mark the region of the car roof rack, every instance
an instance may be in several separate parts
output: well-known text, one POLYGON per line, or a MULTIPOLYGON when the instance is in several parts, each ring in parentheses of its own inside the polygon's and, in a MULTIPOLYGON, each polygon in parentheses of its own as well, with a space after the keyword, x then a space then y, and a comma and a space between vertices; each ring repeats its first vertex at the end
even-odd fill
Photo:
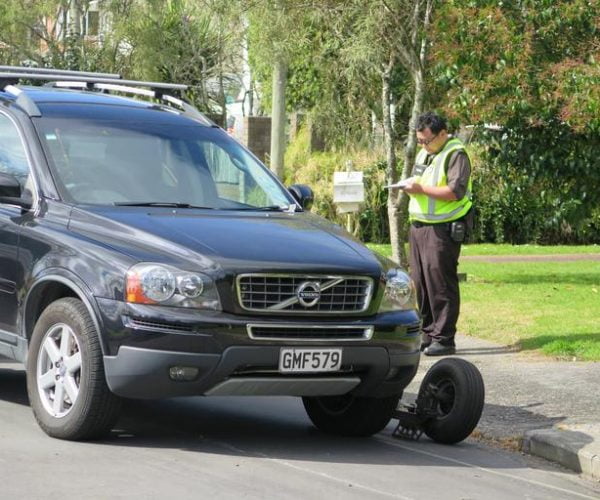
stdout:
POLYGON ((187 89, 187 85, 171 84, 161 84, 161 88, 156 88, 151 84, 154 82, 140 82, 123 80, 119 80, 119 84, 96 82, 68 81, 63 81, 51 82, 45 85, 58 88, 79 89, 98 90, 104 92, 114 92, 132 95, 144 96, 164 102, 171 106, 176 106, 182 110, 184 115, 202 121, 205 125, 216 125, 187 101, 164 93, 162 85, 167 85, 176 90, 183 90, 187 89), (133 84, 141 85, 147 83, 149 88, 142 88, 131 85, 133 84))
POLYGON ((17 96, 18 104, 31 116, 41 116, 40 111, 32 100, 15 85, 21 79, 44 81, 48 82, 45 86, 64 88, 95 90, 99 90, 103 92, 114 92, 144 96, 161 101, 170 106, 175 106, 182 110, 184 115, 200 121, 205 125, 216 126, 216 124, 209 119, 183 98, 179 98, 166 94, 165 91, 176 91, 182 93, 187 89, 188 85, 168 83, 131 80, 124 80, 117 74, 81 72, 66 70, 57 70, 30 68, 25 68, 10 66, 0 66, 0 87, 17 96))
POLYGON ((91 84, 98 83, 111 83, 145 87, 157 90, 176 90, 183 91, 187 89, 187 85, 156 82, 150 82, 130 80, 125 80, 120 78, 113 78, 101 77, 90 75, 67 75, 55 73, 35 73, 23 71, 12 71, 4 72, 0 71, 0 80, 5 79, 11 79, 15 80, 24 79, 54 82, 66 81, 83 82, 91 84))
POLYGON ((42 68, 22 66, 6 66, 0 65, 0 72, 23 73, 31 74, 48 75, 75 76, 85 76, 103 78, 109 78, 122 79, 121 75, 114 73, 86 72, 82 71, 42 68))

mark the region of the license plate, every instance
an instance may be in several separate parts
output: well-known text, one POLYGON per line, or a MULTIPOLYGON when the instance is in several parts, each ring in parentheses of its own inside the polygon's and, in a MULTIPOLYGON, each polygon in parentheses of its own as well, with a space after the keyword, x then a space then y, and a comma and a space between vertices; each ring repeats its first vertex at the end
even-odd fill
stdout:
POLYGON ((279 372, 285 373, 296 372, 308 373, 313 372, 328 372, 337 371, 341 368, 342 358, 342 349, 339 348, 325 349, 287 348, 282 348, 280 352, 279 365, 279 372))

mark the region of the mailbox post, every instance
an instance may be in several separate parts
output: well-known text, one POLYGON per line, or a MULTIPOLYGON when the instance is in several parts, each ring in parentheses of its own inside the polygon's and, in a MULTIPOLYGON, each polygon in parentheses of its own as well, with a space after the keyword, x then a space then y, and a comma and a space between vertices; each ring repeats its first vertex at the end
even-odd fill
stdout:
POLYGON ((334 172, 334 193, 333 200, 337 207, 338 213, 347 213, 347 230, 352 233, 352 225, 351 214, 359 211, 360 204, 364 202, 364 193, 363 172, 359 171, 351 171, 352 164, 349 160, 347 164, 347 171, 342 171, 334 172))

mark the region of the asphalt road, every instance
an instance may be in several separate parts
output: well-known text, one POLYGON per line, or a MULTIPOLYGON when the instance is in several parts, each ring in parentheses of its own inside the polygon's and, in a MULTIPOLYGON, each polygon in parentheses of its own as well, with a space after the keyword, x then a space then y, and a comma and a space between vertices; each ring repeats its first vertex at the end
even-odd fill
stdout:
POLYGON ((424 438, 417 442, 401 441, 391 437, 393 426, 371 439, 352 439, 327 436, 312 427, 299 400, 294 398, 191 398, 150 402, 128 402, 116 430, 110 438, 97 443, 70 443, 49 438, 37 427, 27 402, 24 373, 19 365, 0 359, 0 499, 163 498, 239 498, 310 499, 314 498, 487 499, 600 499, 600 485, 588 482, 539 460, 469 441, 456 446, 440 446, 424 438))

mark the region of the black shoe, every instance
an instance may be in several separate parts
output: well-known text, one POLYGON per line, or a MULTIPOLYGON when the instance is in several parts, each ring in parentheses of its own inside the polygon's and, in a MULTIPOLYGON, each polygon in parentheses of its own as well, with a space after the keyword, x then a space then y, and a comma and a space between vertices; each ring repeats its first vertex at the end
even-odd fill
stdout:
POLYGON ((420 351, 422 352, 431 345, 431 342, 426 342, 428 343, 423 342, 420 347, 420 351))
POLYGON ((432 344, 425 349, 423 353, 427 356, 437 356, 450 355, 455 354, 456 350, 455 346, 449 346, 443 345, 438 342, 432 342, 432 344))

